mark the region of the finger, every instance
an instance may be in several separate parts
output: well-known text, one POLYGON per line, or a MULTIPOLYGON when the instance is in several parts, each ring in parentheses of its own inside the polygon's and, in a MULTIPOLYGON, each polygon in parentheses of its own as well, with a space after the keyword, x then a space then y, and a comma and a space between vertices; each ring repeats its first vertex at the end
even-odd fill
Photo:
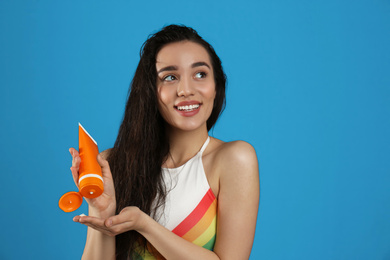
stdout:
POLYGON ((76 186, 79 188, 78 181, 79 178, 78 169, 74 168, 76 167, 72 167, 70 168, 72 175, 73 179, 76 186))
POLYGON ((100 227, 105 228, 105 223, 104 225, 105 220, 100 218, 89 216, 75 216, 74 219, 78 220, 78 222, 85 224, 89 224, 93 225, 97 227, 100 227))
POLYGON ((126 223, 130 224, 128 225, 133 225, 133 224, 139 217, 140 210, 136 207, 125 207, 125 208, 121 210, 121 212, 117 215, 113 216, 109 218, 105 221, 105 225, 108 227, 111 227, 119 225, 126 223))
POLYGON ((134 230, 134 226, 132 222, 125 222, 112 226, 106 227, 107 232, 112 233, 110 234, 116 235, 132 230, 134 230))
POLYGON ((107 228, 108 231, 115 235, 117 235, 134 229, 134 225, 136 218, 133 210, 131 208, 133 207, 127 207, 122 210, 120 214, 111 217, 107 219, 104 223, 107 228))
POLYGON ((107 160, 105 160, 100 154, 97 156, 97 160, 102 169, 102 173, 103 177, 112 179, 112 177, 109 164, 107 160))
POLYGON ((81 159, 79 155, 77 154, 76 156, 75 154, 72 160, 72 167, 76 167, 78 171, 81 161, 81 159))
POLYGON ((79 223, 89 227, 102 233, 109 236, 115 236, 115 234, 110 230, 104 227, 98 226, 95 225, 88 222, 82 223, 81 222, 79 223))
POLYGON ((115 235, 110 228, 107 228, 104 224, 105 219, 102 219, 94 217, 86 216, 76 216, 72 219, 76 222, 78 222, 92 228, 105 234, 110 236, 114 236, 115 235))
POLYGON ((80 162, 81 160, 79 156, 77 154, 75 158, 74 156, 72 162, 72 167, 70 167, 70 168, 74 182, 77 187, 80 187, 78 186, 79 172, 78 174, 80 162))
POLYGON ((75 149, 74 148, 70 148, 69 151, 72 157, 72 167, 76 167, 77 172, 78 171, 81 160, 80 155, 79 157, 79 152, 75 149))
POLYGON ((75 156, 79 156, 79 155, 78 151, 74 148, 73 147, 69 149, 69 151, 73 159, 75 156))
POLYGON ((75 222, 79 222, 79 219, 82 217, 78 215, 74 217, 73 218, 74 223, 75 222))

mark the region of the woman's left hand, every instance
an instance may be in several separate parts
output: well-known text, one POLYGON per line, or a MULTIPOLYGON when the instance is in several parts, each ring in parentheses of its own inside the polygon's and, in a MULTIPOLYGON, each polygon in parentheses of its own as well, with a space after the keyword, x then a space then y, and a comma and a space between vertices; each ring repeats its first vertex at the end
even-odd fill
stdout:
POLYGON ((125 208, 117 215, 104 219, 99 218, 90 216, 75 216, 73 220, 80 223, 99 231, 109 236, 114 236, 131 230, 135 230, 139 231, 143 229, 145 221, 148 216, 142 211, 138 207, 130 206, 125 208))

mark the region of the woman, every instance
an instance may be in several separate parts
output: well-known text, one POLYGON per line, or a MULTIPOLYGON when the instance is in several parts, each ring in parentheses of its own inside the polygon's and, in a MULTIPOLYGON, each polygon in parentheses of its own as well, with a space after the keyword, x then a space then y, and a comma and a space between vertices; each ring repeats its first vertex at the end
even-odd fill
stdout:
MULTIPOLYGON (((192 29, 184 26, 170 25, 148 38, 143 46, 139 63, 132 82, 123 120, 113 149, 102 152, 97 159, 102 168, 105 192, 97 199, 89 199, 89 216, 75 216, 74 221, 89 226, 83 259, 248 259, 254 238, 259 199, 259 182, 257 158, 253 147, 244 141, 224 142, 208 136, 208 132, 214 125, 223 109, 225 100, 225 77, 220 60, 211 46, 192 29)), ((73 158, 71 170, 77 186, 80 158, 76 150, 71 147, 70 152, 73 158)))

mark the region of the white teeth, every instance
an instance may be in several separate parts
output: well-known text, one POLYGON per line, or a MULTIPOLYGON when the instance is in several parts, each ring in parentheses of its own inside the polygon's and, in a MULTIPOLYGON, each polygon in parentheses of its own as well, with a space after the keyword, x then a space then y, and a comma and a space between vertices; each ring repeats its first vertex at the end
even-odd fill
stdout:
POLYGON ((177 109, 181 111, 191 111, 195 109, 199 108, 200 105, 198 104, 196 104, 194 105, 178 106, 177 109))

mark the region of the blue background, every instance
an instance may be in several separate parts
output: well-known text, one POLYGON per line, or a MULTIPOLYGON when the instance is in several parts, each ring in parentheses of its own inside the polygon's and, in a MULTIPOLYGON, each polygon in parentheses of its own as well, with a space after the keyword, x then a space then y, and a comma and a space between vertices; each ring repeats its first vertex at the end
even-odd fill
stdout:
POLYGON ((390 4, 389 0, 345 1, 330 0, 304 1, 275 0, 271 1, 123 1, 97 1, 1 0, 0 5, 0 109, 1 185, 0 194, 1 212, 0 259, 80 259, 84 245, 87 228, 71 221, 75 214, 87 213, 87 203, 74 213, 64 213, 58 207, 58 200, 63 193, 76 189, 69 170, 71 159, 67 148, 78 146, 77 123, 81 122, 98 142, 102 151, 113 145, 123 113, 129 84, 139 59, 139 50, 147 35, 170 23, 182 23, 193 27, 214 46, 222 61, 228 77, 227 107, 212 135, 226 141, 241 139, 250 142, 256 149, 260 163, 261 195, 258 223, 251 259, 390 259, 390 4))

